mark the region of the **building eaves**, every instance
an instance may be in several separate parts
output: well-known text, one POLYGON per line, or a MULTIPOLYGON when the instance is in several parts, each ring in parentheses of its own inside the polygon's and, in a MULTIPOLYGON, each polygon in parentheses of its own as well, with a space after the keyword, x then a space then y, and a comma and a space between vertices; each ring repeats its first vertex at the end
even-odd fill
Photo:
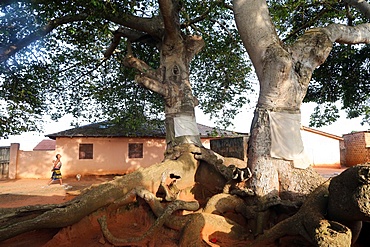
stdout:
MULTIPOLYGON (((136 130, 130 130, 118 124, 111 123, 107 121, 95 123, 58 132, 46 135, 48 137, 55 140, 58 137, 121 137, 138 137, 165 138, 166 134, 164 123, 160 124, 144 124, 139 128, 134 129, 136 130)), ((247 133, 244 133, 228 131, 218 129, 204 125, 198 123, 198 128, 200 133, 200 137, 216 137, 248 135, 247 133)))
POLYGON ((304 126, 301 126, 301 130, 305 130, 305 131, 313 133, 324 136, 330 138, 338 140, 344 140, 343 137, 342 137, 332 134, 318 130, 304 126))

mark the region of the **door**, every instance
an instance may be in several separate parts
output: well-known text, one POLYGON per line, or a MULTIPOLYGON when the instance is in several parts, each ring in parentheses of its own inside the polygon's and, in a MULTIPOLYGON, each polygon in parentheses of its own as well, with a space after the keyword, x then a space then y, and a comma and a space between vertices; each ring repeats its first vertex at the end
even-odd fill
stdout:
POLYGON ((10 151, 10 147, 6 146, 8 147, 0 147, 0 179, 7 179, 9 174, 9 169, 10 151))

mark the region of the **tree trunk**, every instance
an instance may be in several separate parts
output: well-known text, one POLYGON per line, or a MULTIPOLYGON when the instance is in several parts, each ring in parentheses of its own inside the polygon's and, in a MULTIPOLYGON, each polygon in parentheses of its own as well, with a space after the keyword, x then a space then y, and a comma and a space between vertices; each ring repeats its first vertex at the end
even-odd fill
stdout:
MULTIPOLYGON (((251 184, 259 197, 276 197, 283 191, 287 189, 292 193, 306 194, 310 192, 312 188, 305 186, 301 186, 302 181, 292 180, 286 181, 286 185, 282 186, 282 176, 290 176, 296 173, 307 173, 304 169, 308 167, 308 162, 305 158, 302 140, 300 134, 300 108, 308 87, 314 69, 325 61, 332 48, 333 42, 354 43, 369 42, 369 24, 364 24, 354 27, 332 24, 326 27, 309 30, 292 45, 284 45, 277 35, 270 17, 267 5, 265 0, 234 0, 234 11, 236 23, 243 42, 255 68, 260 85, 260 92, 251 129, 251 134, 248 147, 248 165, 254 174, 251 184)), ((316 177, 308 177, 309 173, 305 180, 315 181, 316 177)))
MULTIPOLYGON (((283 191, 293 193, 308 194, 317 183, 313 183, 312 186, 301 186, 294 174, 299 173, 304 173, 304 170, 299 170, 295 167, 305 168, 309 165, 304 163, 303 146, 300 134, 300 107, 308 86, 311 75, 310 73, 300 74, 301 70, 298 65, 302 62, 294 58, 292 53, 289 49, 282 46, 273 27, 265 1, 252 1, 234 1, 235 17, 242 39, 255 67, 260 85, 260 93, 251 128, 251 134, 248 147, 248 165, 253 173, 251 185, 259 197, 277 198, 283 191), (284 173, 293 179, 284 181, 285 185, 280 184, 284 173), (256 18, 264 20, 262 27, 255 25, 256 18), (281 117, 294 119, 291 121, 281 121, 281 117), (276 119, 272 122, 272 116, 276 119), (295 150, 291 150, 292 145, 295 150), (283 149, 285 145, 287 150, 283 149)), ((309 182, 314 182, 318 176, 314 176, 309 182)))
POLYGON ((163 0, 159 0, 159 4, 164 26, 164 32, 161 38, 160 44, 158 47, 160 51, 160 66, 157 70, 152 68, 144 62, 134 57, 130 48, 129 53, 125 61, 125 65, 129 67, 136 68, 140 73, 136 78, 137 83, 148 89, 163 96, 165 102, 166 134, 167 148, 170 149, 184 143, 191 143, 198 146, 202 146, 200 139, 196 121, 194 107, 198 104, 198 100, 193 96, 189 77, 190 73, 189 69, 189 65, 194 56, 203 48, 204 42, 202 38, 195 35, 191 36, 183 34, 180 29, 180 24, 179 13, 180 7, 178 1, 163 0))
POLYGON ((188 51, 198 51, 201 47, 197 47, 200 43, 202 46, 202 39, 197 37, 187 36, 182 38, 175 36, 173 40, 167 39, 162 47, 161 56, 161 67, 164 71, 164 83, 168 89, 168 93, 165 98, 166 134, 167 147, 171 148, 184 143, 192 143, 198 146, 202 146, 196 121, 194 108, 198 103, 197 99, 193 96, 191 85, 189 79, 189 64, 192 58, 196 54, 188 51))
MULTIPOLYGON (((236 23, 244 45, 255 68, 260 86, 260 92, 251 128, 251 134, 248 146, 248 165, 251 169, 253 176, 250 181, 250 185, 256 193, 259 207, 267 209, 272 205, 280 204, 280 199, 288 199, 298 201, 303 199, 324 180, 309 167, 308 160, 305 156, 300 130, 301 124, 300 108, 308 87, 314 69, 325 61, 332 48, 333 42, 352 43, 369 42, 369 24, 364 24, 353 27, 348 27, 331 23, 328 27, 309 30, 292 45, 284 45, 277 35, 269 14, 268 8, 265 0, 235 0, 233 4, 236 23)), ((256 233, 262 233, 267 226, 269 211, 262 210, 257 214, 256 225, 256 233)), ((353 228, 359 228, 358 224, 354 224, 353 228)))

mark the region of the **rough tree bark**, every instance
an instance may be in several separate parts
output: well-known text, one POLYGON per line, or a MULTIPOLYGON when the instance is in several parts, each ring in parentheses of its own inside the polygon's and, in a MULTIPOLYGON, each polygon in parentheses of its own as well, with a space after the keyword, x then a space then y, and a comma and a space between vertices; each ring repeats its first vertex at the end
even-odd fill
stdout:
POLYGON ((348 169, 338 176, 331 179, 321 185, 311 194, 297 213, 293 216, 279 223, 255 240, 251 246, 265 246, 284 236, 291 235, 300 235, 315 246, 350 246, 355 243, 361 230, 362 221, 369 221, 370 206, 368 197, 370 190, 370 166, 366 165, 359 165, 348 169))
MULTIPOLYGON (((234 7, 235 20, 244 45, 254 66, 260 85, 260 93, 251 128, 251 134, 248 151, 248 164, 254 175, 251 181, 251 185, 259 197, 267 199, 279 196, 282 189, 280 181, 284 181, 281 176, 291 176, 287 174, 300 173, 305 174, 307 170, 294 168, 296 161, 294 156, 298 157, 302 149, 291 150, 289 155, 278 157, 272 155, 274 140, 272 131, 275 127, 279 129, 292 128, 285 140, 278 145, 284 145, 296 136, 296 146, 303 145, 299 134, 300 120, 300 108, 308 87, 314 69, 325 61, 332 48, 333 42, 348 43, 370 43, 370 24, 363 24, 355 27, 335 24, 331 24, 326 27, 310 29, 292 45, 284 45, 279 38, 272 23, 267 5, 265 0, 234 0, 234 7), (286 118, 297 118, 296 124, 290 125, 288 121, 289 126, 280 122, 272 123, 272 116, 281 114, 286 118)), ((300 184, 302 181, 291 179, 288 184, 290 193, 305 194, 310 192, 312 187, 300 184)), ((303 174, 307 179, 311 179, 309 183, 315 181, 303 174)))
MULTIPOLYGON (((203 246, 203 242, 211 245, 217 242, 217 246, 275 246, 275 242, 279 240, 290 246, 297 241, 305 246, 349 246, 355 242, 361 229, 361 221, 369 221, 370 209, 368 197, 370 180, 370 165, 361 165, 350 168, 338 176, 322 184, 311 194, 296 214, 280 222, 253 241, 251 230, 255 227, 250 223, 257 219, 261 210, 257 205, 251 205, 245 199, 219 191, 208 194, 203 191, 194 192, 195 185, 203 182, 194 180, 199 169, 198 162, 195 157, 202 158, 213 165, 207 164, 224 177, 224 181, 218 182, 217 186, 221 187, 226 185, 226 180, 231 179, 232 170, 222 165, 228 162, 206 149, 186 144, 177 148, 176 153, 180 155, 174 160, 170 160, 116 179, 110 182, 91 188, 70 202, 56 205, 43 205, 0 210, 0 242, 24 232, 53 227, 58 228, 64 228, 61 234, 67 234, 74 229, 71 225, 76 224, 83 218, 102 208, 97 215, 102 228, 100 236, 105 236, 106 240, 117 246, 138 245, 146 245, 159 228, 164 226, 182 233, 179 242, 179 246, 203 246), (138 197, 143 198, 158 218, 151 228, 143 236, 134 238, 121 238, 111 233, 104 217, 109 215, 119 207, 135 201, 138 197), (170 171, 175 171, 184 178, 178 182, 177 186, 181 193, 194 193, 194 201, 181 201, 181 195, 172 202, 164 202, 154 195, 161 184, 161 176, 170 171), (215 194, 200 209, 198 201, 205 200, 204 193, 208 196, 215 194), (184 209, 197 212, 184 214, 173 213, 177 210, 184 209), (297 236, 291 240, 287 236, 297 236)), ((279 214, 294 209, 289 205, 280 204, 275 210, 279 214)), ((210 172, 208 179, 212 181, 215 177, 210 172)))
MULTIPOLYGON (((326 27, 310 29, 292 45, 285 45, 279 38, 270 17, 268 7, 265 0, 234 0, 233 4, 236 23, 244 45, 253 64, 260 84, 260 92, 251 127, 248 149, 248 164, 253 174, 250 184, 257 196, 257 202, 261 208, 269 208, 262 205, 271 205, 278 204, 280 199, 292 199, 296 201, 307 195, 322 181, 308 168, 308 162, 304 162, 304 153, 302 140, 300 134, 300 108, 314 70, 325 61, 331 50, 334 42, 347 43, 353 44, 370 42, 370 24, 363 24, 355 27, 335 24, 331 24, 326 27)), ((268 211, 258 213, 255 233, 262 233, 269 216, 268 211)))
MULTIPOLYGON (((261 203, 255 204, 254 197, 249 194, 245 199, 228 193, 224 188, 228 181, 232 179, 232 169, 225 166, 228 161, 208 150, 201 148, 198 132, 195 128, 194 108, 196 101, 192 94, 189 79, 189 64, 192 58, 203 46, 201 38, 194 36, 186 36, 180 33, 177 1, 159 0, 163 20, 156 26, 147 26, 158 42, 161 52, 161 66, 157 69, 152 68, 129 53, 125 60, 126 65, 137 69, 140 73, 137 77, 137 82, 164 97, 166 104, 166 123, 168 148, 165 161, 147 168, 124 176, 113 181, 88 190, 73 200, 60 205, 34 206, 0 210, 0 242, 28 231, 52 227, 61 228, 74 224, 100 208, 109 209, 108 205, 114 202, 124 204, 141 197, 148 203, 158 218, 156 227, 162 225, 183 232, 180 242, 180 246, 202 246, 203 242, 211 245, 216 241, 222 246, 233 246, 248 243, 250 236, 249 231, 262 232, 265 221, 269 213, 267 209, 272 207, 291 208, 298 206, 284 201, 286 199, 302 202, 306 195, 318 187, 310 196, 297 214, 278 224, 255 240, 252 245, 270 243, 286 235, 293 234, 300 235, 316 246, 327 246, 341 242, 347 246, 356 239, 362 220, 368 220, 369 210, 368 202, 369 166, 354 167, 331 181, 319 186, 323 179, 311 169, 295 169, 291 160, 272 158, 270 154, 271 148, 271 127, 270 114, 276 112, 291 114, 298 113, 313 70, 324 61, 330 51, 333 42, 347 42, 352 43, 369 42, 369 24, 364 24, 357 27, 347 27, 333 24, 323 28, 310 30, 294 44, 290 46, 284 46, 278 38, 271 22, 265 1, 234 0, 235 18, 245 46, 255 67, 260 83, 260 95, 252 127, 248 153, 249 159, 248 163, 253 172, 252 187, 261 203), (181 193, 191 193, 195 200, 199 201, 202 208, 195 213, 187 215, 172 215, 173 211, 179 209, 195 210, 194 203, 180 202, 181 193), (168 205, 154 196, 159 187, 167 187, 165 199, 176 200, 168 205), (176 182, 176 192, 172 191, 165 178, 170 173, 182 178, 176 182), (227 218, 239 219, 242 215, 247 224, 243 226, 227 218), (211 235, 202 235, 202 230, 208 226, 215 230, 211 235), (345 198, 341 195, 342 184, 346 184, 345 198), (355 218, 347 215, 348 211, 354 212, 355 218), (340 199, 347 203, 340 204, 340 199), (356 37, 351 35, 357 33, 356 37)), ((126 244, 128 240, 123 240, 109 234, 109 228, 101 218, 102 231, 107 239, 117 245, 126 244)), ((118 38, 107 52, 107 57, 117 44, 118 38)), ((145 236, 131 241, 146 241, 145 236)), ((117 33, 117 37, 125 36, 122 31, 117 33)), ((148 234, 156 231, 155 226, 148 234)), ((123 21, 130 22, 130 17, 123 21)))
MULTIPOLYGON (((179 10, 179 1, 160 0, 159 3, 164 29, 159 37, 158 47, 160 51, 160 67, 155 69, 135 57, 130 51, 125 60, 125 65, 137 69, 140 73, 136 78, 137 83, 163 96, 165 102, 166 132, 167 147, 171 148, 184 143, 192 143, 198 146, 202 146, 199 136, 199 131, 196 124, 194 107, 198 104, 198 100, 193 96, 189 77, 190 73, 189 68, 190 63, 193 58, 204 46, 204 40, 199 36, 193 35, 191 36, 183 34, 180 29, 179 10)), ((118 33, 119 37, 123 33, 118 33)))
POLYGON ((17 235, 24 232, 45 228, 58 228, 67 226, 77 222, 87 215, 102 207, 114 202, 132 190, 138 187, 146 188, 148 190, 155 193, 160 184, 162 174, 167 173, 173 173, 183 178, 176 184, 180 190, 184 190, 194 185, 194 177, 199 163, 195 160, 193 152, 199 153, 199 149, 197 149, 193 146, 184 146, 174 151, 180 156, 175 159, 168 159, 163 163, 155 164, 148 168, 132 173, 126 175, 111 182, 103 184, 97 187, 93 187, 80 196, 69 202, 59 205, 35 206, 28 206, 16 209, 0 209, 1 214, 0 219, 1 226, 0 231, 0 241, 17 235))

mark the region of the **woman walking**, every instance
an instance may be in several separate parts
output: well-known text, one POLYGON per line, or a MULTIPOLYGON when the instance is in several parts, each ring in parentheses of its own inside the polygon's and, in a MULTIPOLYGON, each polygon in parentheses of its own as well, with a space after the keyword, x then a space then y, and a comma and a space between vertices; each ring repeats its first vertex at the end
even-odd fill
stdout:
POLYGON ((59 180, 61 186, 63 184, 62 181, 62 175, 60 170, 62 166, 61 157, 61 155, 59 154, 56 155, 56 160, 53 160, 53 167, 51 171, 52 171, 52 175, 50 180, 48 184, 49 185, 54 181, 59 180))

